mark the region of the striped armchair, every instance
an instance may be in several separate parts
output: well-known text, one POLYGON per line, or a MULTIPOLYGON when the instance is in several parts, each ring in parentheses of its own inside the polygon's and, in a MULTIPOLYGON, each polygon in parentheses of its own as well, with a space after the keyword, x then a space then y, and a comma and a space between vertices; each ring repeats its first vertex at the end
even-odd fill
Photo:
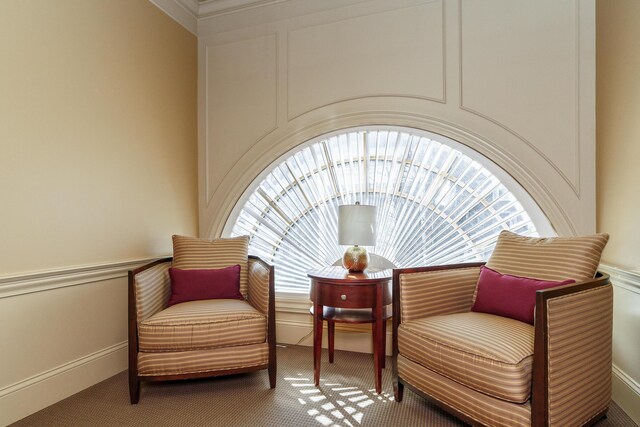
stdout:
POLYGON ((472 425, 501 426, 576 426, 593 424, 606 415, 611 395, 612 307, 612 288, 608 275, 596 272, 602 251, 608 239, 606 234, 569 238, 529 238, 502 231, 487 267, 504 274, 558 281, 572 277, 577 283, 536 291, 534 325, 510 318, 470 310, 475 299, 477 283, 483 263, 398 269, 393 273, 393 381, 396 402, 402 401, 404 386, 472 425))
MULTIPOLYGON (((140 381, 161 381, 216 376, 268 369, 270 386, 274 388, 276 384, 276 373, 274 268, 256 257, 246 255, 246 241, 240 243, 245 249, 241 275, 240 290, 246 299, 219 299, 184 302, 167 307, 171 289, 168 270, 172 266, 179 268, 195 268, 180 252, 174 235, 174 257, 159 260, 129 272, 129 379, 130 399, 132 404, 139 403, 140 381), (177 267, 177 256, 181 257, 177 267)), ((232 239, 219 239, 228 241, 223 244, 238 244, 232 239)), ((225 257, 234 251, 224 250, 225 257)), ((214 264, 207 267, 219 268, 214 264)))

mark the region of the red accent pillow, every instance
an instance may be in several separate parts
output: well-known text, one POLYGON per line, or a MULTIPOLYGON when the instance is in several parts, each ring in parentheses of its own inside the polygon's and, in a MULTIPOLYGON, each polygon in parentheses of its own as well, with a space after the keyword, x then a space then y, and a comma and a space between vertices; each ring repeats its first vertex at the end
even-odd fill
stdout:
POLYGON ((178 303, 197 300, 214 299, 245 299, 239 291, 240 273, 241 268, 239 264, 221 269, 197 270, 186 270, 174 268, 169 268, 169 273, 171 281, 171 295, 168 304, 170 306, 178 303))
POLYGON ((477 285, 476 299, 470 311, 493 314, 522 321, 530 324, 534 324, 534 310, 536 302, 536 291, 553 287, 575 283, 573 279, 561 281, 548 281, 536 279, 503 274, 484 266, 481 269, 477 285))

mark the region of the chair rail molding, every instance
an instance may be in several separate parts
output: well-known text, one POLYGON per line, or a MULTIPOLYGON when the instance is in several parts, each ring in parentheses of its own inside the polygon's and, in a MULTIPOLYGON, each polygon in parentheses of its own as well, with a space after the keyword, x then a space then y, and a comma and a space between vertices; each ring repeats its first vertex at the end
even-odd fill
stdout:
POLYGON ((614 286, 620 287, 640 295, 640 272, 628 270, 620 267, 608 264, 600 264, 599 269, 600 269, 610 275, 614 286))
POLYGON ((46 291, 66 287, 80 285, 112 279, 126 277, 129 270, 162 257, 147 258, 91 265, 87 266, 79 266, 50 270, 10 275, 0 277, 0 299, 36 292, 46 291))

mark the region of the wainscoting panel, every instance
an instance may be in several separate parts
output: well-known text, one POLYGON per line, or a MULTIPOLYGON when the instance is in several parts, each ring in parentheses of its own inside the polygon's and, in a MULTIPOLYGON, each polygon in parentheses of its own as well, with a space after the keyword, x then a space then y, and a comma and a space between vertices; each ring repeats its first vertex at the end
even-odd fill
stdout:
POLYGON ((7 425, 127 369, 127 271, 149 260, 130 261, 0 278, 0 341, 3 347, 10 346, 12 351, 0 351, 0 425, 7 425))
POLYGON ((610 275, 614 288, 614 318, 613 341, 613 400, 640 426, 640 365, 639 361, 640 349, 640 335, 638 331, 640 327, 640 273, 631 271, 608 265, 601 265, 600 269, 610 275))

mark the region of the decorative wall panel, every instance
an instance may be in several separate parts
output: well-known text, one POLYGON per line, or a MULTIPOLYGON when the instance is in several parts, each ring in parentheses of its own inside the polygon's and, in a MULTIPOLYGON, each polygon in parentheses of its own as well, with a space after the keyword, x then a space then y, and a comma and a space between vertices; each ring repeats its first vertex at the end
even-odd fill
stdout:
POLYGON ((412 7, 341 20, 292 30, 288 36, 288 118, 292 119, 308 111, 340 101, 371 96, 395 96, 427 99, 438 102, 445 102, 444 79, 444 41, 443 4, 439 1, 412 7))
POLYGON ((220 16, 202 22, 206 37, 200 38, 200 235, 213 237, 228 233, 253 184, 274 164, 294 152, 299 145, 330 132, 373 125, 400 126, 440 134, 476 151, 513 177, 535 201, 558 234, 589 233, 595 231, 595 51, 595 0, 488 0, 481 2, 462 0, 329 0, 319 9, 316 0, 296 0, 220 16))
POLYGON ((461 107, 497 124, 513 134, 551 164, 560 176, 578 193, 579 189, 579 96, 579 70, 578 3, 573 1, 542 0, 534 2, 505 0, 472 1, 462 0, 460 13, 461 73, 461 107))
POLYGON ((220 45, 206 46, 206 102, 206 132, 205 141, 207 201, 210 200, 220 182, 237 161, 250 147, 276 127, 277 121, 276 95, 277 91, 276 49, 277 43, 277 35, 266 36, 220 45))

